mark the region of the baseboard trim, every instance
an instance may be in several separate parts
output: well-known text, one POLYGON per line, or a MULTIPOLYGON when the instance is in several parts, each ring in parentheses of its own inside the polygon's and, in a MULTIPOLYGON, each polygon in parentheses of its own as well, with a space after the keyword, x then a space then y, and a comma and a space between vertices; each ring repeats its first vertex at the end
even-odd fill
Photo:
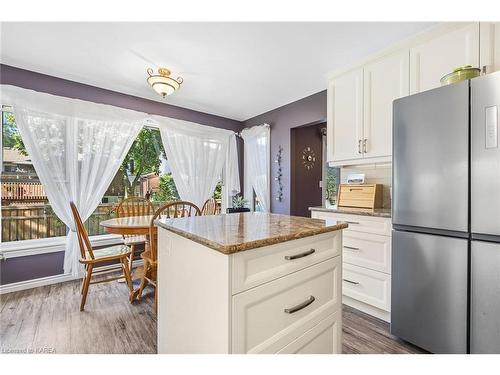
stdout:
POLYGON ((363 302, 359 301, 347 296, 343 295, 342 298, 342 303, 380 319, 390 323, 391 319, 391 315, 390 312, 385 311, 367 304, 363 302))
MULTIPOLYGON (((30 289, 36 288, 49 285, 71 281, 82 278, 84 276, 75 276, 71 274, 59 274, 35 279, 27 280, 14 283, 4 284, 6 285, 0 285, 0 295, 30 289)), ((134 267, 143 265, 143 259, 134 261, 134 267)))
POLYGON ((59 274, 61 275, 56 275, 45 277, 13 283, 2 285, 0 285, 0 295, 23 290, 35 288, 48 285, 70 281, 77 279, 78 277, 71 274, 59 274))

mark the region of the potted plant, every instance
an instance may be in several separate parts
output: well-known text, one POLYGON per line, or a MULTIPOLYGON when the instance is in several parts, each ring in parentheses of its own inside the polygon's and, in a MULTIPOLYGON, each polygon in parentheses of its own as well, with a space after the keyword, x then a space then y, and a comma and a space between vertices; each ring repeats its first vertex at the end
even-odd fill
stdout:
POLYGON ((250 209, 246 207, 248 203, 248 201, 240 194, 237 195, 232 198, 232 206, 231 208, 227 208, 227 213, 233 213, 250 212, 250 209))

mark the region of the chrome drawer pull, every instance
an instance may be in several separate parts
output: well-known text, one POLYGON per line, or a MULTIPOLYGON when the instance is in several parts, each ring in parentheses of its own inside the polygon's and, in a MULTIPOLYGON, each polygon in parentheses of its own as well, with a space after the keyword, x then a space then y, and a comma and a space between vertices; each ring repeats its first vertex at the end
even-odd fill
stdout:
POLYGON ((284 311, 286 313, 291 314, 303 309, 311 304, 315 301, 315 297, 314 296, 310 296, 309 299, 293 307, 289 308, 285 308, 284 311))
POLYGON ((297 254, 290 256, 285 256, 284 258, 287 260, 292 260, 308 256, 314 253, 315 253, 315 249, 312 249, 311 247, 311 249, 302 253, 297 254))
POLYGON ((346 223, 351 224, 361 224, 358 222, 350 221, 346 221, 346 223))
POLYGON ((361 283, 357 282, 350 280, 347 279, 343 279, 343 281, 347 282, 354 285, 358 285, 361 283))
POLYGON ((355 250, 359 251, 360 249, 356 247, 346 246, 342 246, 346 249, 355 250))

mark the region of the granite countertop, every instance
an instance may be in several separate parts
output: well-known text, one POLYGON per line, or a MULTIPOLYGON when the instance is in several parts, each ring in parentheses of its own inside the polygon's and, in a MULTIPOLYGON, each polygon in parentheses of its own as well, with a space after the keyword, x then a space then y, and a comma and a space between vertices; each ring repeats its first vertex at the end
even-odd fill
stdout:
POLYGON ((155 222, 158 226, 225 254, 231 254, 236 252, 248 250, 315 235, 347 228, 349 224, 342 222, 328 225, 324 220, 275 214, 250 212, 248 213, 240 213, 204 216, 199 216, 171 219, 163 218, 155 222))
POLYGON ((325 207, 310 207, 309 210, 312 211, 317 211, 337 213, 344 214, 353 214, 358 215, 380 217, 391 218, 391 209, 375 209, 353 208, 343 207, 339 208, 335 206, 327 208, 325 207))

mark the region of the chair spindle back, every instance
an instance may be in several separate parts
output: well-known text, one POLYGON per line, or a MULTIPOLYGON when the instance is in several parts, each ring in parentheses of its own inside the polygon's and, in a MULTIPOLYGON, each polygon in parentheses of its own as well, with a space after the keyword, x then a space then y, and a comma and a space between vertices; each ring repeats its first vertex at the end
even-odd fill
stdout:
POLYGON ((133 196, 125 199, 121 201, 116 210, 117 217, 121 217, 144 216, 151 215, 155 212, 153 206, 150 201, 142 197, 133 196))

